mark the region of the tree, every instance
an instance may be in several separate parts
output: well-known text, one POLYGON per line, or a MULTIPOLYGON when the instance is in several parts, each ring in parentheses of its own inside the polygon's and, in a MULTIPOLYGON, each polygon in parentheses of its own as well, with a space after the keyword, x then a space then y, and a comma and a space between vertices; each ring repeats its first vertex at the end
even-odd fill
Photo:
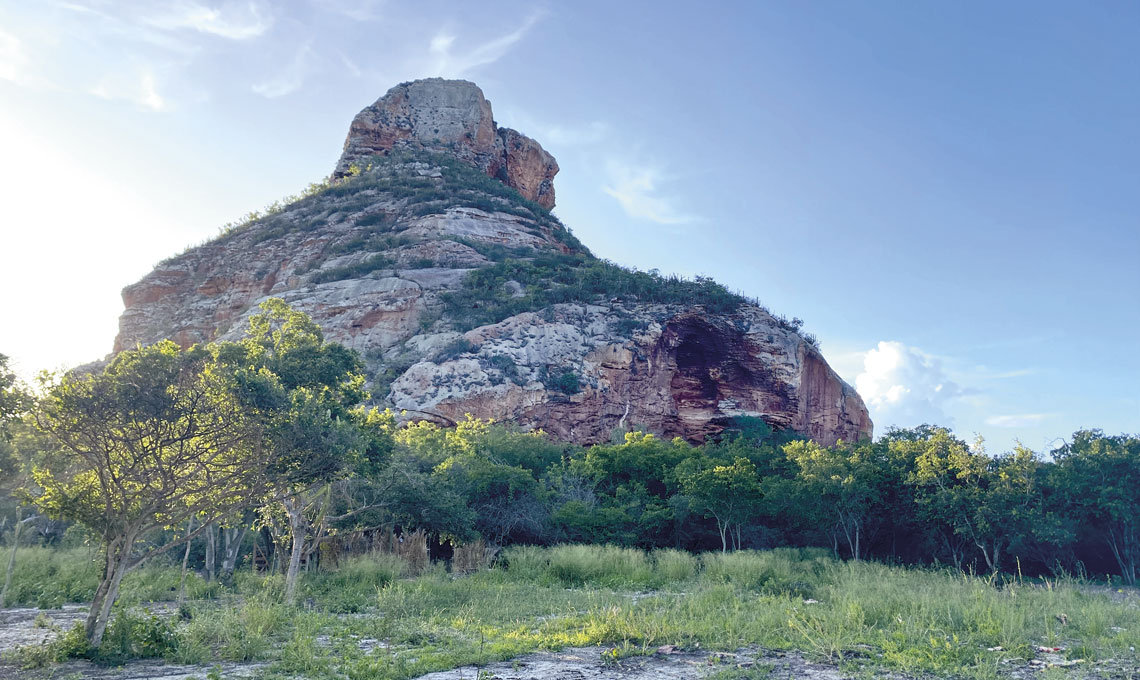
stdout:
POLYGON ((397 434, 396 439, 402 448, 432 465, 432 473, 463 499, 463 503, 473 513, 475 529, 495 546, 501 546, 510 538, 534 541, 543 539, 549 515, 545 490, 537 476, 553 463, 561 459, 564 447, 549 441, 542 431, 523 432, 468 415, 453 428, 442 428, 427 421, 411 424, 397 434))
POLYGON ((841 441, 833 447, 824 447, 812 441, 794 441, 784 446, 784 452, 799 468, 799 476, 805 491, 819 510, 833 519, 833 547, 837 546, 839 534, 843 536, 853 559, 858 561, 864 555, 870 533, 881 514, 887 468, 882 446, 867 441, 854 446, 841 441))
POLYGON ((1068 489, 1068 506, 1083 527, 1094 530, 1111 551, 1126 584, 1135 585, 1140 577, 1140 455, 1140 437, 1124 435, 1107 436, 1099 430, 1082 430, 1074 433, 1071 442, 1054 452, 1060 471, 1063 486, 1068 489))
MULTIPOLYGON (((915 469, 910 481, 916 486, 917 501, 927 521, 950 530, 954 536, 964 538, 979 551, 992 574, 998 572, 1010 547, 1020 540, 1033 535, 1034 528, 1042 519, 1042 498, 1036 484, 1039 462, 1034 452, 1021 446, 1016 447, 1014 452, 993 459, 986 455, 979 440, 972 449, 942 429, 934 432, 915 462, 915 469)), ((955 551, 955 562, 959 563, 962 554, 955 551)))
POLYGON ((6 440, 10 439, 9 424, 21 416, 30 407, 30 399, 15 373, 9 367, 9 359, 6 355, 0 354, 0 438, 6 440))
POLYGON ((743 457, 736 457, 731 464, 708 464, 707 460, 692 458, 684 461, 676 473, 684 494, 691 499, 693 509, 716 520, 723 552, 727 551, 730 538, 734 549, 741 548, 741 527, 756 515, 761 497, 759 481, 755 464, 743 457))
MULTIPOLYGON (((583 456, 572 459, 568 471, 571 475, 592 480, 599 506, 590 510, 596 516, 591 520, 581 516, 582 506, 575 507, 575 524, 580 527, 592 525, 601 530, 591 538, 600 542, 613 542, 647 548, 677 545, 678 541, 674 496, 680 492, 676 472, 677 467, 684 459, 700 456, 700 451, 679 438, 664 441, 648 433, 633 431, 623 433, 623 443, 592 446, 583 456)), ((566 515, 558 510, 555 515, 566 515)))
MULTIPOLYGON (((53 446, 46 451, 33 469, 35 503, 51 516, 85 524, 101 537, 104 566, 86 624, 86 635, 91 646, 100 646, 124 573, 144 560, 194 537, 195 531, 169 543, 135 553, 136 542, 149 531, 184 524, 192 515, 202 519, 202 527, 263 495, 265 476, 271 458, 263 447, 263 433, 239 394, 239 385, 229 366, 219 359, 218 347, 197 346, 185 351, 166 340, 153 346, 120 353, 102 373, 86 375, 69 374, 50 386, 36 413, 37 425, 50 436, 53 446)), ((246 389, 267 381, 247 376, 246 389)))
POLYGON ((332 483, 345 478, 353 460, 365 449, 356 420, 364 416, 353 409, 366 399, 362 361, 355 352, 337 343, 325 341, 320 327, 303 313, 292 309, 280 298, 271 298, 260 304, 260 313, 251 316, 246 338, 237 346, 233 360, 245 365, 244 375, 253 376, 267 374, 274 377, 265 390, 251 394, 274 461, 270 471, 276 476, 272 491, 286 517, 291 548, 286 574, 285 602, 293 603, 301 560, 315 549, 321 537, 312 530, 327 527, 332 483))

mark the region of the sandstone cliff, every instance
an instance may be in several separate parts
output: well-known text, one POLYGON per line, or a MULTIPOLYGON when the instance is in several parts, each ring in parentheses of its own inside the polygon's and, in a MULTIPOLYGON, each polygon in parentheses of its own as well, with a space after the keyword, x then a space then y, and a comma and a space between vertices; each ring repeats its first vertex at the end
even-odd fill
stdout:
POLYGON ((398 86, 354 119, 334 181, 277 212, 167 261, 123 292, 125 306, 115 350, 170 337, 182 344, 239 337, 259 301, 274 295, 311 315, 330 337, 362 352, 377 402, 446 422, 469 414, 515 421, 582 444, 608 440, 613 430, 639 427, 696 441, 720 431, 739 417, 758 417, 779 428, 791 428, 826 443, 870 436, 873 428, 861 398, 830 369, 818 350, 790 324, 708 280, 689 282, 626 270, 593 257, 547 209, 553 205, 554 159, 531 139, 494 125, 489 103, 472 83, 433 79, 398 86))

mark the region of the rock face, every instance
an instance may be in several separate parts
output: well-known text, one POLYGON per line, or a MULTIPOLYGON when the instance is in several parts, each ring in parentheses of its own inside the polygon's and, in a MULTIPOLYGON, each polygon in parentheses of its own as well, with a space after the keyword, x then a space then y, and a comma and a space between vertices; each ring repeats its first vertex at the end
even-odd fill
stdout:
POLYGON ((486 99, 470 82, 431 80, 398 86, 354 120, 341 165, 372 166, 218 239, 160 263, 151 274, 126 288, 115 351, 169 337, 182 344, 241 337, 248 317, 266 297, 279 297, 312 316, 332 339, 359 350, 365 360, 374 397, 381 404, 447 423, 470 413, 544 429, 562 439, 585 444, 609 440, 614 430, 643 429, 700 442, 743 417, 758 417, 777 428, 792 428, 826 444, 872 436, 872 425, 861 398, 831 370, 817 348, 788 323, 741 299, 713 308, 644 288, 636 295, 604 278, 621 270, 605 269, 553 216, 488 177, 494 176, 525 195, 553 200, 553 159, 528 137, 494 127, 486 99), (429 133, 462 143, 441 147, 432 142, 401 145, 400 140, 424 140, 429 133), (603 276, 602 284, 575 284, 603 276))
POLYGON ((345 176, 352 166, 362 167, 371 156, 388 153, 394 148, 432 149, 449 153, 478 168, 489 176, 497 178, 548 210, 555 206, 553 179, 559 169, 556 160, 534 140, 511 129, 496 127, 490 103, 476 85, 467 81, 434 78, 399 84, 358 114, 351 124, 342 155, 334 172, 334 176, 345 176))

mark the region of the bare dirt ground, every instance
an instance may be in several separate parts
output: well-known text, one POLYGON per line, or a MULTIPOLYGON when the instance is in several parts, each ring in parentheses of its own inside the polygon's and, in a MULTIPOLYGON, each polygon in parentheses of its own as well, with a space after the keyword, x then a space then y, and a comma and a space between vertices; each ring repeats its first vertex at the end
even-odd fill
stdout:
MULTIPOLYGON (((766 654, 743 650, 733 653, 705 653, 673 652, 626 658, 616 662, 604 661, 605 650, 601 648, 572 648, 561 652, 532 654, 510 661, 489 665, 481 668, 467 667, 422 676, 416 680, 557 680, 691 680, 704 677, 716 671, 731 668, 769 667, 766 677, 775 680, 839 680, 852 677, 833 667, 806 662, 800 655, 778 653, 766 654)), ((880 677, 902 680, 904 676, 884 674, 880 677)))

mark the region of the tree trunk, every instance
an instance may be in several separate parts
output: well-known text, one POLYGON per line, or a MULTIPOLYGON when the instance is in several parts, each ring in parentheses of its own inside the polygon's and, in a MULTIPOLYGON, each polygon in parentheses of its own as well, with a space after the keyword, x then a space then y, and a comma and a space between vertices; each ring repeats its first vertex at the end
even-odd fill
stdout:
POLYGON ((718 518, 717 523, 719 532, 722 544, 722 553, 727 553, 727 539, 726 535, 727 531, 727 523, 721 522, 718 518))
POLYGON ((90 641, 92 637, 96 621, 106 595, 116 567, 116 556, 120 539, 115 539, 109 544, 104 547, 104 557, 105 563, 104 572, 94 596, 85 625, 85 636, 90 641))
POLYGON ((305 536, 304 525, 303 506, 296 497, 287 499, 283 502, 289 520, 292 542, 292 548, 286 577, 285 594, 285 603, 292 606, 295 602, 296 588, 299 571, 300 561, 303 553, 305 536))
POLYGON ((15 559, 22 526, 22 507, 18 506, 16 512, 16 519, 13 531, 12 548, 9 557, 4 584, 2 590, 0 590, 0 608, 5 607, 6 597, 10 584, 14 569, 15 559))
POLYGON ((223 581, 227 581, 231 580, 236 569, 237 564, 243 540, 248 528, 244 526, 225 529, 223 530, 224 538, 224 553, 221 572, 221 577, 223 581))
MULTIPOLYGON (((185 581, 187 573, 188 562, 192 543, 192 540, 187 540, 182 563, 180 581, 178 592, 177 604, 180 609, 184 601, 185 591, 185 581)), ((193 516, 188 521, 187 534, 190 534, 193 524, 193 516)))
MULTIPOLYGON (((1133 559, 1127 546, 1127 537, 1125 536, 1118 540, 1116 528, 1110 528, 1107 540, 1108 544, 1121 572, 1122 579, 1124 583, 1130 586, 1136 585, 1136 575, 1135 560, 1133 559)), ((1118 533, 1125 534, 1126 530, 1118 533)))
POLYGON ((132 533, 120 539, 118 550, 108 550, 108 569, 110 577, 106 587, 99 587, 104 591, 102 600, 97 609, 93 602, 92 610, 89 614, 86 628, 90 645, 96 648, 100 646, 109 620, 112 606, 117 597, 122 579, 128 569, 130 554, 135 537, 132 533))
POLYGON ((206 580, 211 583, 215 578, 216 560, 216 527, 211 525, 205 530, 206 546, 205 560, 206 580))

